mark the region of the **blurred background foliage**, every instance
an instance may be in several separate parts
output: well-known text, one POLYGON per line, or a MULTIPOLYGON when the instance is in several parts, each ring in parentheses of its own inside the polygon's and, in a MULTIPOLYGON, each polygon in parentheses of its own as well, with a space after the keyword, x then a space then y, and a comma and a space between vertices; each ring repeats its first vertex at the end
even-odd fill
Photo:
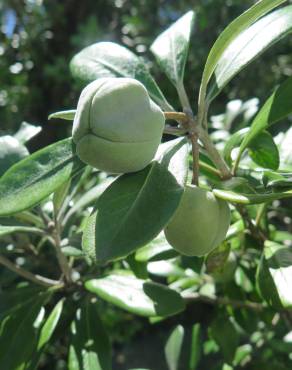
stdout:
MULTIPOLYGON (((170 24, 191 8, 197 12, 197 22, 193 34, 185 81, 187 89, 195 104, 202 72, 209 50, 219 34, 229 22, 255 2, 251 0, 162 0, 88 0, 84 1, 70 0, 63 1, 51 0, 0 0, 0 7, 0 126, 1 134, 14 132, 20 125, 24 121, 43 126, 42 134, 29 145, 33 151, 70 133, 70 127, 57 121, 47 122, 48 114, 57 110, 75 108, 81 87, 74 82, 70 74, 68 64, 72 56, 84 47, 98 41, 114 41, 122 44, 149 61, 149 65, 162 89, 171 102, 179 109, 175 90, 158 69, 148 48, 156 36, 170 24)), ((227 101, 234 99, 246 99, 256 96, 262 101, 268 96, 275 83, 292 74, 291 48, 292 38, 285 38, 240 74, 217 99, 211 113, 216 114, 224 112, 227 101)))

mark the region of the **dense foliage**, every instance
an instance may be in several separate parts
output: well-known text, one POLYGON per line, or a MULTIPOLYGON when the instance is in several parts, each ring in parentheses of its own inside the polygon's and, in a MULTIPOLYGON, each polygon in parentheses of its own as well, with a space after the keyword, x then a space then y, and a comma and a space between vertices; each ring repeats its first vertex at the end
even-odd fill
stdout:
POLYGON ((1 104, 0 174, 0 367, 6 370, 29 369, 107 370, 112 369, 187 370, 204 369, 250 369, 289 370, 292 362, 292 298, 291 294, 292 238, 291 234, 292 158, 291 102, 292 90, 290 40, 284 37, 292 31, 292 5, 280 0, 247 1, 202 0, 193 6, 189 1, 40 1, 10 1, 0 4, 2 20, 0 47, 1 104), (162 142, 155 159, 140 171, 116 175, 93 168, 80 160, 71 137, 72 126, 81 89, 90 82, 102 77, 134 78, 144 85, 151 97, 165 113, 166 123, 162 142), (214 234, 211 253, 203 256, 187 256, 168 245, 163 232, 178 208, 186 185, 191 182, 212 191, 219 205, 228 202, 231 212, 231 222, 225 240, 221 242, 228 217, 211 218, 208 227, 200 228, 202 220, 196 215, 194 237, 214 234), (217 248, 214 240, 221 240, 217 248))

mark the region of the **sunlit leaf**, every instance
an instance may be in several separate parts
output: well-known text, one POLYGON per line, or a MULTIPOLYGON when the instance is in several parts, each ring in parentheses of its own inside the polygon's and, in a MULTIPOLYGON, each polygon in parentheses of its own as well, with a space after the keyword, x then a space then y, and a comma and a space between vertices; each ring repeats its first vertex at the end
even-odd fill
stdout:
POLYGON ((61 119, 66 120, 73 121, 75 116, 76 110, 77 109, 71 109, 73 110, 68 110, 55 112, 49 115, 48 118, 49 120, 54 119, 61 119))
POLYGON ((179 86, 183 80, 186 61, 189 47, 191 33, 195 18, 195 14, 193 11, 189 11, 166 30, 162 34, 158 36, 151 46, 150 49, 155 56, 159 64, 170 80, 175 86, 179 86))
POLYGON ((0 180, 0 216, 4 216, 16 213, 25 210, 34 206, 40 202, 53 192, 85 166, 79 159, 75 153, 75 149, 71 138, 69 138, 58 142, 38 151, 11 167, 0 180))
POLYGON ((228 46, 224 51, 217 63, 214 72, 214 76, 208 94, 208 99, 209 101, 213 100, 232 78, 242 70, 247 65, 271 46, 292 31, 292 6, 288 6, 275 11, 259 20, 237 36, 228 46))
POLYGON ((128 275, 115 275, 113 274, 103 278, 90 280, 85 283, 85 287, 91 292, 97 295, 101 298, 121 308, 138 315, 151 317, 152 316, 168 316, 173 315, 183 310, 185 306, 184 302, 179 293, 163 285, 135 278, 134 276, 128 275))
POLYGON ((167 341, 165 348, 165 354, 168 367, 169 370, 178 370, 179 366, 179 361, 183 342, 184 334, 184 328, 180 325, 178 325, 172 332, 170 336, 167 341))
POLYGON ((152 98, 154 100, 164 109, 169 110, 173 110, 173 109, 166 100, 163 94, 155 82, 143 60, 126 48, 115 43, 111 42, 100 42, 87 47, 74 56, 70 64, 71 71, 74 76, 88 83, 102 77, 127 77, 137 79, 143 84, 144 84, 152 98))
POLYGON ((258 193, 257 194, 251 193, 253 194, 238 193, 230 191, 215 189, 214 188, 213 192, 215 196, 221 199, 223 199, 232 203, 241 204, 258 204, 286 198, 292 197, 292 190, 280 192, 258 193))
POLYGON ((40 331, 39 336, 37 342, 36 350, 34 352, 29 364, 26 369, 27 370, 32 370, 36 368, 40 359, 40 357, 45 347, 50 340, 55 330, 60 318, 63 309, 63 305, 64 301, 60 300, 53 309, 40 331))
POLYGON ((263 16, 279 5, 285 2, 285 0, 261 0, 254 5, 228 25, 220 35, 214 44, 208 56, 205 66, 202 79, 200 90, 199 102, 200 112, 203 108, 207 89, 207 85, 221 57, 227 48, 236 37, 261 17, 263 16))

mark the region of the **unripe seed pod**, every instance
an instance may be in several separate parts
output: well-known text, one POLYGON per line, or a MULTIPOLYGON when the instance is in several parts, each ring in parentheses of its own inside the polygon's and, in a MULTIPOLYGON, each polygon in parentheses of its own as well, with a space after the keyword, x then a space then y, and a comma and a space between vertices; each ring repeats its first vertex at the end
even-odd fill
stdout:
POLYGON ((76 144, 77 154, 83 162, 101 170, 112 173, 121 173, 134 172, 142 169, 147 166, 154 156, 161 141, 165 120, 163 112, 150 98, 146 89, 139 81, 129 78, 101 78, 86 86, 80 96, 73 124, 73 139, 76 144))
POLYGON ((182 254, 189 256, 202 256, 210 252, 214 249, 224 240, 230 224, 230 210, 227 202, 216 198, 212 192, 205 190, 193 185, 187 185, 179 205, 173 216, 164 231, 167 240, 172 247, 182 254))

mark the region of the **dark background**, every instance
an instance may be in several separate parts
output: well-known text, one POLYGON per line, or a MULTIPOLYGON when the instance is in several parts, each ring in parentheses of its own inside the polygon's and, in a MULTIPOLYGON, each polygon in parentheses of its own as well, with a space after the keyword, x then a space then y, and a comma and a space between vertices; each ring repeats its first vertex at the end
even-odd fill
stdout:
MULTIPOLYGON (((81 88, 71 77, 68 64, 73 55, 84 47, 99 41, 110 41, 119 42, 141 56, 147 58, 151 69, 164 93, 174 106, 179 107, 174 89, 157 67, 148 49, 155 37, 170 24, 191 8, 197 12, 197 22, 192 38, 190 53, 186 69, 186 88, 195 107, 203 67, 209 51, 216 38, 228 23, 255 2, 250 0, 179 0, 68 0, 64 1, 52 0, 0 0, 0 134, 15 132, 22 121, 43 126, 44 132, 30 143, 30 149, 34 150, 70 134, 70 123, 56 120, 48 122, 48 114, 63 109, 75 108, 81 88)), ((291 51, 291 38, 287 37, 241 73, 239 77, 234 79, 216 101, 210 113, 217 114, 223 112, 228 101, 235 98, 246 99, 256 96, 262 101, 268 96, 275 83, 292 74, 291 51)))

